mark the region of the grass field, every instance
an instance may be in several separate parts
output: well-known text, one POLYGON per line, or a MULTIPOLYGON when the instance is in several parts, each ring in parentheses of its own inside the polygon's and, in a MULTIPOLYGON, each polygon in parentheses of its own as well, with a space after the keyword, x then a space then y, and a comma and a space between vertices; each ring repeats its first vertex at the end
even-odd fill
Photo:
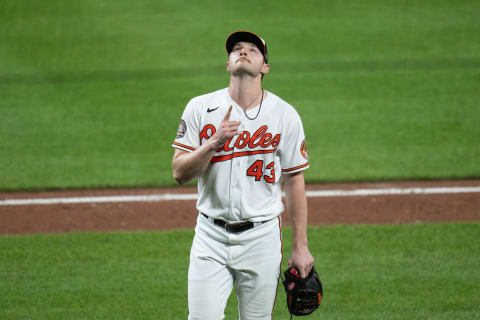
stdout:
MULTIPOLYGON (((247 0, 240 2, 197 1, 53 0, 0 1, 0 190, 10 190, 174 185, 171 172, 172 143, 183 108, 191 97, 228 86, 224 40, 231 31, 242 29, 253 30, 267 39, 272 72, 264 78, 264 86, 296 107, 303 119, 312 167, 305 172, 308 182, 324 181, 430 179, 480 177, 480 104, 480 3, 469 0, 384 1, 368 0, 360 2, 247 0)), ((193 230, 161 232, 97 233, 46 235, 0 236, 0 319, 186 319, 186 275, 193 230)), ((480 224, 474 223, 377 226, 309 227, 310 247, 326 290, 321 309, 308 319, 480 319, 479 297, 480 224)), ((285 295, 280 287, 274 319, 289 319, 284 303, 285 295)), ((236 319, 236 305, 233 295, 226 311, 227 319, 236 319)), ((285 256, 289 256, 291 230, 285 227, 285 256)))
MULTIPOLYGON (((193 230, 184 231, 121 233, 95 233, 52 235, 6 236, 0 237, 0 249, 2 256, 0 263, 0 319, 186 319, 188 259, 193 230)), ((478 256, 480 223, 461 224, 433 224, 378 226, 337 226, 309 228, 310 249, 316 258, 316 266, 323 281, 325 292, 321 308, 308 319, 469 319, 480 319, 480 308, 478 303, 480 255, 478 256)), ((274 319, 289 319, 283 290, 280 286, 274 315, 274 319)), ((232 294, 226 313, 226 319, 236 319, 236 300, 232 294)), ((291 229, 284 228, 285 243, 284 254, 289 256, 291 229)))
POLYGON ((295 106, 303 117, 312 166, 306 173, 307 181, 422 179, 479 177, 480 138, 480 94, 478 90, 480 82, 480 5, 474 1, 412 1, 390 2, 371 0, 341 5, 325 1, 303 1, 295 4, 285 1, 245 1, 238 3, 207 1, 193 3, 182 1, 71 1, 55 0, 47 2, 32 0, 28 1, 3 1, 0 5, 0 157, 0 190, 128 186, 174 185, 171 175, 171 144, 184 106, 191 97, 227 86, 225 38, 232 30, 247 29, 259 32, 268 42, 272 72, 264 79, 265 87, 295 106))

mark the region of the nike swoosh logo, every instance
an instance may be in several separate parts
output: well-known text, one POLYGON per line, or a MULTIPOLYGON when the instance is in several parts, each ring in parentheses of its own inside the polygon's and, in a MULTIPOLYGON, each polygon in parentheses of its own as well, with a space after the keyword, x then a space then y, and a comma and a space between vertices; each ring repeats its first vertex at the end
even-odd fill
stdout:
POLYGON ((209 108, 207 110, 208 114, 209 113, 218 109, 220 107, 215 107, 217 108, 211 108, 213 109, 209 108))

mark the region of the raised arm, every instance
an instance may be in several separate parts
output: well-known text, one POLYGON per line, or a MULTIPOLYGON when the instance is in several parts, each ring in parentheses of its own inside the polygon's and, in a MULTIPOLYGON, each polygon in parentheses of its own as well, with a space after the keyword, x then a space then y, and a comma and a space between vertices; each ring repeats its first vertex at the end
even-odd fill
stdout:
POLYGON ((238 134, 239 134, 238 127, 241 122, 239 121, 229 121, 232 109, 231 105, 224 118, 220 124, 218 129, 211 139, 207 140, 201 147, 192 152, 187 152, 176 148, 172 161, 173 173, 174 178, 179 184, 183 184, 201 175, 207 168, 216 150, 220 147, 230 138, 238 134))

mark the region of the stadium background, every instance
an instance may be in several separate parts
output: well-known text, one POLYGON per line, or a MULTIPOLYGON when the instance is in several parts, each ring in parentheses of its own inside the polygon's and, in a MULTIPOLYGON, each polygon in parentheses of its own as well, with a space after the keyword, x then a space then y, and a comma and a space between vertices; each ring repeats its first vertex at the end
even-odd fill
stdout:
MULTIPOLYGON (((473 1, 366 1, 355 3, 316 1, 245 1, 241 2, 183 1, 21 1, 4 0, 0 4, 0 187, 9 198, 22 191, 72 189, 173 186, 171 171, 171 144, 183 108, 190 98, 228 85, 224 39, 232 30, 250 29, 267 39, 272 71, 264 80, 265 87, 295 106, 303 118, 312 167, 305 173, 308 183, 464 179, 478 185, 480 150, 479 101, 480 67, 480 3, 473 1)), ((180 319, 186 316, 186 270, 192 229, 163 232, 83 233, 0 236, 0 317, 6 319, 112 319, 180 319)), ((477 221, 464 223, 309 227, 310 243, 326 285, 326 297, 321 311, 311 318, 342 319, 480 319, 477 303, 480 229, 477 221)), ((280 292, 274 316, 280 319, 288 319, 280 292)), ((235 301, 231 301, 226 318, 235 317, 235 301)), ((283 230, 288 244, 290 229, 283 230)), ((3 215, 12 208, 2 208, 3 215)))

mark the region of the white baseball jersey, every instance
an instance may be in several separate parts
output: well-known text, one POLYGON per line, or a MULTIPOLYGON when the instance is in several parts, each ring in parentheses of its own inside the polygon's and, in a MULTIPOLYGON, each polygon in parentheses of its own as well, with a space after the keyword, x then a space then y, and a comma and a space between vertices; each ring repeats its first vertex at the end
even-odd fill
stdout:
POLYGON ((227 141, 223 146, 217 150, 205 172, 198 178, 198 193, 197 210, 213 218, 233 222, 249 220, 255 222, 273 219, 281 214, 284 208, 281 198, 282 174, 298 172, 309 167, 304 131, 300 117, 293 107, 269 91, 261 105, 247 111, 248 119, 243 109, 234 102, 226 88, 211 93, 196 97, 189 101, 184 111, 173 147, 190 152, 194 151, 214 135, 220 123, 224 119, 229 107, 233 105, 230 120, 243 122, 239 128, 240 134, 227 141))

